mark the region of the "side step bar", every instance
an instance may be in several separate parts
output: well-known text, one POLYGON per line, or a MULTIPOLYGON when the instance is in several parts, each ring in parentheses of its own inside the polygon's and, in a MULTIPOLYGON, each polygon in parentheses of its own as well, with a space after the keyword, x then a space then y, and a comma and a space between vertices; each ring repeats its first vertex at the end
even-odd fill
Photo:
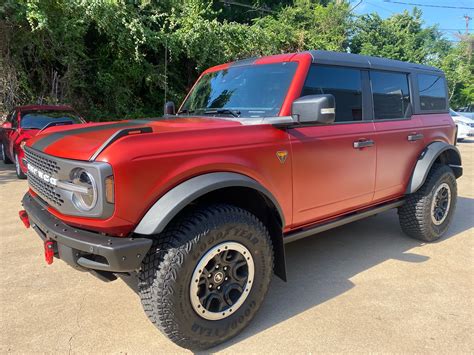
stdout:
POLYGON ((367 217, 373 215, 398 207, 404 204, 404 200, 400 200, 398 201, 389 203, 358 212, 342 217, 336 219, 331 221, 319 224, 318 225, 294 232, 290 233, 283 237, 284 244, 288 244, 288 243, 314 235, 336 227, 362 219, 367 217))

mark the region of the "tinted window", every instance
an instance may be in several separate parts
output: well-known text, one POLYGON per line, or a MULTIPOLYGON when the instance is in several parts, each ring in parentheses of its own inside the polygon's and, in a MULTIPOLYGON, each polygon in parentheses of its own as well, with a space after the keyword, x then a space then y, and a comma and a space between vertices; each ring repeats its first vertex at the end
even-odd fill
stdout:
POLYGON ((43 129, 46 125, 54 123, 61 124, 71 124, 84 123, 81 119, 75 112, 71 111, 67 111, 53 110, 49 111, 45 110, 40 110, 36 111, 29 111, 21 113, 21 127, 25 129, 43 129))
POLYGON ((446 110, 446 92, 445 79, 439 76, 433 75, 418 74, 418 80, 420 100, 420 104, 421 110, 446 110))
POLYGON ((285 62, 272 64, 237 66, 205 74, 197 83, 180 109, 188 113, 211 114, 227 114, 222 110, 232 110, 244 117, 255 117, 276 116, 279 112, 297 66, 296 62, 285 62))
POLYGON ((311 67, 304 85, 301 96, 323 94, 330 94, 334 95, 336 104, 336 122, 351 121, 358 121, 362 120, 362 83, 360 70, 356 69, 313 65, 311 67))
POLYGON ((411 108, 408 82, 408 78, 407 74, 378 71, 371 71, 370 75, 373 95, 374 107, 374 117, 376 120, 381 119, 399 119, 411 117, 411 108))

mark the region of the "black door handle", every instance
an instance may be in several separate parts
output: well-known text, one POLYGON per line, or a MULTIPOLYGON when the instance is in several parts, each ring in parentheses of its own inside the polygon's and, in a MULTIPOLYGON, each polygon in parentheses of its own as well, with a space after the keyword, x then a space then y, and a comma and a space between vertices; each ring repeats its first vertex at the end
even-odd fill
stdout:
POLYGON ((364 148, 366 147, 370 147, 374 145, 376 143, 372 140, 361 140, 353 142, 353 148, 358 149, 364 148))
POLYGON ((419 133, 413 133, 415 134, 411 134, 407 136, 408 141, 415 141, 420 140, 424 138, 424 135, 419 133))

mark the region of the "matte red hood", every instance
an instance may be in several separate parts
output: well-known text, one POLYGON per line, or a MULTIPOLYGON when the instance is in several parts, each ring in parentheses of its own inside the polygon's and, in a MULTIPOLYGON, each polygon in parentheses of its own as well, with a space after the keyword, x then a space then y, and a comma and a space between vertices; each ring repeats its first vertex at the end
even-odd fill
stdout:
POLYGON ((170 132, 209 129, 240 125, 239 122, 212 118, 194 117, 184 118, 181 117, 169 119, 131 120, 114 122, 60 126, 50 128, 45 131, 40 133, 28 141, 27 146, 50 155, 68 159, 81 160, 89 160, 99 148, 117 132, 124 129, 144 127, 150 127, 153 132, 148 134, 159 134, 170 132))

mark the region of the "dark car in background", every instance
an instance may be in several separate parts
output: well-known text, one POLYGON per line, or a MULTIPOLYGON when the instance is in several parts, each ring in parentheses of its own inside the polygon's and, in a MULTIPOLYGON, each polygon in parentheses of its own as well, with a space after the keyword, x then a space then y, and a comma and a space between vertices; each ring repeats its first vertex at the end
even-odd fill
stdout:
POLYGON ((48 105, 30 105, 26 106, 19 106, 12 110, 7 116, 6 120, 0 127, 0 147, 3 162, 7 164, 14 162, 17 176, 21 179, 26 179, 27 167, 24 155, 23 147, 27 140, 34 136, 39 132, 51 126, 75 124, 82 124, 86 122, 71 106, 48 105))

